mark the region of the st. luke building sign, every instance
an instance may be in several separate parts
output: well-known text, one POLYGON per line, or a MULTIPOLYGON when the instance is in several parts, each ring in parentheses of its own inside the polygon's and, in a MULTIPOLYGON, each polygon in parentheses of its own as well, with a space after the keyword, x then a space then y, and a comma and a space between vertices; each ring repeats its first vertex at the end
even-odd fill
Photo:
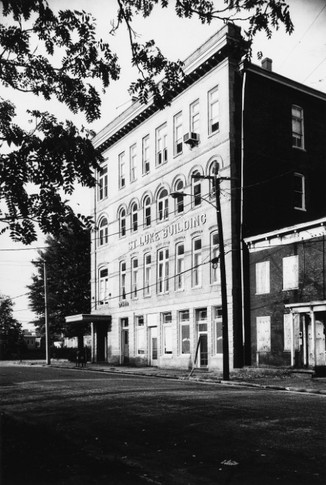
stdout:
POLYGON ((164 227, 158 231, 150 232, 147 233, 134 240, 129 242, 129 251, 133 251, 137 248, 145 246, 149 244, 157 243, 163 241, 168 238, 184 232, 198 228, 205 224, 207 220, 206 214, 202 214, 180 221, 176 222, 164 227))

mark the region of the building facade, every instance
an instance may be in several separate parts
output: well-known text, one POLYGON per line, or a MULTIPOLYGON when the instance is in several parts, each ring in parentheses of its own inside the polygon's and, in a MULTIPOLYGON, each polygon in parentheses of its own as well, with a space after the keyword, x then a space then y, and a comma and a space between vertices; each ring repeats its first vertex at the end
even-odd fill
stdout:
POLYGON ((326 367, 326 343, 325 339, 326 315, 326 218, 324 218, 245 239, 249 249, 250 291, 250 317, 252 362, 258 366, 265 365, 274 365, 302 367, 326 367))
MULTIPOLYGON (((288 259, 295 255, 292 243, 274 245, 274 232, 291 232, 293 227, 309 224, 326 217, 325 181, 326 177, 326 95, 274 73, 271 60, 265 59, 261 67, 242 61, 246 47, 238 27, 226 25, 190 56, 184 63, 185 79, 169 105, 161 112, 150 102, 146 106, 136 102, 96 135, 93 142, 102 152, 104 161, 98 173, 98 183, 94 196, 93 213, 96 224, 92 240, 92 314, 68 317, 67 321, 92 322, 92 360, 120 364, 151 365, 183 368, 200 367, 221 371, 223 367, 223 328, 219 254, 220 233, 218 232, 214 177, 220 177, 220 199, 225 253, 229 356, 230 368, 246 365, 293 365, 297 358, 294 325, 279 315, 293 315, 294 309, 286 305, 308 302, 291 295, 287 297, 280 285, 275 285, 274 301, 256 292, 256 263, 256 258, 270 257, 263 247, 256 251, 259 238, 272 233, 273 247, 281 259, 283 248, 288 259), (269 329, 269 352, 259 329, 269 329), (277 317, 272 318, 274 304, 277 317), (293 334, 289 345, 290 330, 293 334)), ((305 362, 312 366, 318 357, 307 357, 316 345, 306 348, 305 362)), ((322 302, 324 297, 317 292, 315 301, 322 302)), ((314 332, 317 327, 312 325, 306 332, 314 332)), ((306 251, 305 261, 313 255, 306 251)))
POLYGON ((120 364, 152 365, 187 368, 194 366, 215 369, 222 369, 222 342, 221 293, 218 261, 214 266, 211 262, 219 253, 219 239, 216 220, 215 187, 210 180, 195 178, 193 176, 214 176, 218 168, 218 175, 226 178, 221 185, 221 210, 223 219, 227 273, 228 318, 234 324, 229 327, 229 358, 231 369, 242 357, 242 342, 240 278, 233 278, 239 272, 240 257, 233 249, 239 246, 239 212, 232 204, 237 202, 237 198, 231 196, 233 180, 238 176, 239 163, 237 150, 239 133, 235 119, 239 78, 238 65, 244 50, 239 28, 230 25, 222 29, 185 61, 185 83, 168 107, 159 112, 150 102, 148 107, 135 103, 119 117, 103 129, 94 140, 95 146, 100 147, 105 160, 98 175, 98 185, 94 200, 94 216, 97 226, 92 242, 92 314, 103 319, 92 324, 93 346, 93 359, 120 364), (175 192, 188 195, 170 197, 175 192))

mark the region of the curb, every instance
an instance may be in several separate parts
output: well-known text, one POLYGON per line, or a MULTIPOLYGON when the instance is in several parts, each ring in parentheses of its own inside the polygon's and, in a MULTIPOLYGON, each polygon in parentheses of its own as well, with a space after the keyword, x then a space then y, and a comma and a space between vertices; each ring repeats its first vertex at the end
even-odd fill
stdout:
POLYGON ((243 381, 226 381, 222 379, 210 379, 208 378, 204 379, 197 377, 180 376, 162 373, 156 373, 150 374, 143 372, 124 371, 116 368, 107 368, 109 369, 84 367, 80 368, 61 366, 63 365, 49 364, 55 368, 63 368, 73 370, 86 370, 92 372, 99 372, 115 374, 119 374, 137 376, 155 378, 160 378, 187 381, 213 385, 217 384, 238 387, 246 387, 259 389, 268 389, 272 390, 302 393, 322 395, 322 396, 326 395, 326 390, 304 388, 298 387, 263 384, 259 384, 243 381))

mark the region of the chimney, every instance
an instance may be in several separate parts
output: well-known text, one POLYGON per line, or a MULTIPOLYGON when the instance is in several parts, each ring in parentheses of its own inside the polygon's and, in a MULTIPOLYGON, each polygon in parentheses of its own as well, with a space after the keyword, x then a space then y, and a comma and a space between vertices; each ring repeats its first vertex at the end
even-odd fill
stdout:
POLYGON ((263 59, 261 63, 262 68, 268 70, 268 71, 272 71, 272 59, 266 57, 266 58, 263 59))

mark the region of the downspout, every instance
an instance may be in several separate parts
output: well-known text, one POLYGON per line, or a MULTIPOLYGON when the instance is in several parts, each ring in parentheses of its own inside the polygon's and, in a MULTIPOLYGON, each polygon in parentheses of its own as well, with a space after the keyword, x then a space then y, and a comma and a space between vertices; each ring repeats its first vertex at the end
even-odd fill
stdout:
POLYGON ((244 257, 243 228, 243 190, 244 168, 244 118, 245 100, 246 78, 246 72, 244 67, 243 72, 242 90, 241 107, 241 139, 240 180, 240 261, 241 283, 241 309, 242 321, 243 351, 243 360, 245 364, 246 346, 245 319, 245 315, 244 300, 245 296, 244 285, 244 257))

